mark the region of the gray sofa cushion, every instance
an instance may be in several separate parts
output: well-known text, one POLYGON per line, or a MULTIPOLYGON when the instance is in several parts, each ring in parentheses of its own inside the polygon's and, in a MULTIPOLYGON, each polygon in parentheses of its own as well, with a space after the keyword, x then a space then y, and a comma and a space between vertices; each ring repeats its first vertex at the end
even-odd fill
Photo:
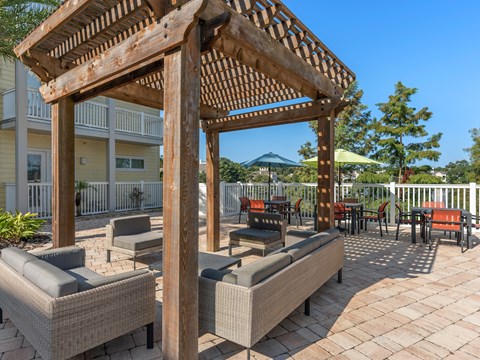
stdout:
POLYGON ((24 274, 24 265, 29 262, 39 260, 35 256, 21 249, 14 247, 9 247, 1 250, 1 257, 3 261, 13 268, 17 272, 22 275, 24 274))
MULTIPOLYGON (((273 253, 286 253, 292 257, 292 263, 298 260, 311 252, 315 250, 320 246, 318 240, 312 238, 308 238, 303 240, 289 246, 277 250, 273 253)), ((272 256, 273 252, 272 254, 268 256, 272 256)))
POLYGON ((76 293, 78 292, 78 282, 73 276, 58 268, 42 260, 38 260, 27 262, 24 267, 24 276, 34 284, 52 297, 60 297, 76 293))
POLYGON ((294 229, 287 231, 286 236, 285 242, 286 246, 292 245, 309 237, 316 235, 317 233, 316 231, 308 230, 292 230, 294 229))
POLYGON ((146 249, 157 246, 161 246, 163 242, 163 233, 161 232, 151 231, 153 232, 148 232, 125 236, 116 236, 113 243, 115 247, 119 247, 130 250, 135 251, 146 249))
POLYGON ((231 273, 237 276, 237 285, 247 287, 251 287, 291 264, 291 256, 284 253, 281 253, 263 258, 234 270, 231 273))
POLYGON ((200 276, 211 279, 228 283, 233 284, 237 284, 237 276, 234 274, 232 274, 232 270, 227 269, 225 270, 218 270, 210 268, 205 268, 207 269, 202 270, 200 276))
POLYGON ((150 218, 148 215, 138 215, 132 216, 118 218, 110 220, 110 224, 113 228, 113 235, 116 236, 129 235, 147 232, 151 231, 151 227, 150 218))
POLYGON ((63 270, 74 268, 82 267, 84 266, 85 252, 83 248, 76 246, 72 246, 68 247, 61 248, 55 249, 51 249, 33 253, 38 259, 43 260, 63 270))
POLYGON ((239 240, 257 242, 261 242, 267 244, 281 239, 281 233, 278 231, 267 230, 263 230, 252 228, 245 228, 237 230, 231 231, 229 234, 231 240, 239 240))
POLYGON ((281 231, 283 222, 283 214, 265 213, 249 212, 247 218, 247 225, 252 228, 267 230, 281 231))
MULTIPOLYGON (((64 271, 71 275, 80 283, 89 280, 91 280, 99 278, 103 278, 103 276, 86 267, 80 267, 76 268, 70 269, 64 271)), ((80 290, 80 284, 79 286, 79 292, 80 290)))
POLYGON ((109 276, 102 276, 88 280, 82 281, 79 282, 79 291, 83 291, 88 290, 109 284, 111 284, 123 280, 148 273, 148 270, 136 270, 109 276))
POLYGON ((321 232, 315 235, 310 237, 309 239, 315 239, 316 242, 318 242, 318 247, 322 246, 338 237, 339 237, 340 233, 339 229, 333 228, 321 232))

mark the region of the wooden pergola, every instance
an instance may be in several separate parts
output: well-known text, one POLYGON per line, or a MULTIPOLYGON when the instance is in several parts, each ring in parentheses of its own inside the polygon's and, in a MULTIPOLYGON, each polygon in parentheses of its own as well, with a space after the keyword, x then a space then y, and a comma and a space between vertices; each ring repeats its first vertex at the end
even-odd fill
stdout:
POLYGON ((354 75, 280 0, 66 0, 57 10, 15 48, 16 55, 42 79, 41 93, 47 103, 52 103, 53 209, 52 229, 55 248, 75 243, 73 198, 74 187, 74 104, 101 95, 164 110, 164 207, 163 332, 162 339, 164 359, 193 359, 198 357, 198 288, 197 271, 198 237, 198 140, 200 123, 207 137, 207 232, 208 250, 215 251, 219 249, 219 133, 230 131, 314 120, 318 120, 318 226, 320 230, 333 226, 333 155, 334 119, 344 106, 342 93, 354 80, 354 75), (299 104, 229 116, 230 111, 281 102, 299 98, 299 104))

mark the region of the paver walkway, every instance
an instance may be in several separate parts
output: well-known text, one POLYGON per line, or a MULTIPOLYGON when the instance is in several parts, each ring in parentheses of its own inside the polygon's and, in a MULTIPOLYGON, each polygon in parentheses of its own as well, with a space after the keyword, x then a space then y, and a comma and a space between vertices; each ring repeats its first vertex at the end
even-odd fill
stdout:
MULTIPOLYGON (((430 251, 422 244, 411 244, 407 227, 396 242, 392 226, 388 235, 383 237, 369 227, 369 232, 347 236, 343 284, 338 284, 334 278, 328 282, 312 296, 311 316, 305 316, 299 308, 276 327, 252 349, 252 357, 258 359, 386 359, 480 359, 480 245, 462 254, 452 240, 444 239, 430 251)), ((161 359, 161 316, 162 282, 161 273, 157 273, 157 319, 155 329, 156 342, 153 350, 146 350, 144 328, 121 337, 78 356, 74 359, 161 359)), ((103 247, 105 218, 77 221, 77 242, 87 250, 87 266, 100 273, 107 275, 131 270, 134 264, 124 256, 112 253, 112 263, 106 264, 103 247)), ((36 354, 33 348, 8 319, 0 327, 0 360, 33 359, 36 354)), ((239 346, 210 334, 203 334, 199 340, 199 359, 246 359, 246 351, 239 346)), ((234 256, 241 256, 244 264, 254 260, 262 253, 246 248, 234 248, 234 256)), ((230 229, 241 227, 232 219, 223 219, 221 235, 224 254, 230 229)), ((162 219, 159 213, 151 213, 153 228, 162 229, 162 219)), ((159 260, 158 256, 141 257, 139 266, 159 260)), ((205 225, 201 224, 200 251, 205 249, 205 225)), ((475 246, 480 241, 474 237, 475 246)))

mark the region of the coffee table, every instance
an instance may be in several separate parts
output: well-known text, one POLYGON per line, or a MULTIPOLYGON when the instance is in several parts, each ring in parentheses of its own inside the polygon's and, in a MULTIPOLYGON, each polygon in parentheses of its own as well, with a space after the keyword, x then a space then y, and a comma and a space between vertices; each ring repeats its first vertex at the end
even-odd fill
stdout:
MULTIPOLYGON (((217 270, 222 270, 237 264, 237 268, 241 266, 241 259, 230 256, 220 255, 212 253, 202 252, 198 252, 198 274, 200 275, 203 270, 209 268, 217 270)), ((149 270, 162 270, 163 265, 163 261, 159 261, 149 265, 149 270)))

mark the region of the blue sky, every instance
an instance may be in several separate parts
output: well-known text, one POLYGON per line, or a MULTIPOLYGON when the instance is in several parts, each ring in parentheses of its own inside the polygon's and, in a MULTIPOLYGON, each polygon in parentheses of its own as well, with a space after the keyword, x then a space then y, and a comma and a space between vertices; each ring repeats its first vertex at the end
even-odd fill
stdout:
MULTIPOLYGON (((443 132, 440 150, 443 154, 437 163, 429 163, 434 166, 442 166, 451 161, 467 159, 468 155, 462 150, 472 144, 468 130, 480 126, 480 69, 480 1, 474 0, 447 1, 441 0, 416 0, 392 1, 376 0, 362 1, 354 0, 334 1, 306 0, 302 1, 284 0, 284 4, 309 28, 348 66, 355 72, 360 88, 364 90, 364 103, 368 105, 374 116, 380 116, 375 104, 387 101, 397 81, 402 81, 406 86, 419 88, 411 105, 419 109, 427 105, 434 115, 427 123, 428 133, 443 132)), ((305 123, 225 133, 220 135, 220 155, 237 162, 249 160, 271 151, 293 160, 299 160, 298 149, 307 141, 315 142, 314 134, 305 123)), ((200 133, 200 159, 205 159, 205 135, 200 133)))

